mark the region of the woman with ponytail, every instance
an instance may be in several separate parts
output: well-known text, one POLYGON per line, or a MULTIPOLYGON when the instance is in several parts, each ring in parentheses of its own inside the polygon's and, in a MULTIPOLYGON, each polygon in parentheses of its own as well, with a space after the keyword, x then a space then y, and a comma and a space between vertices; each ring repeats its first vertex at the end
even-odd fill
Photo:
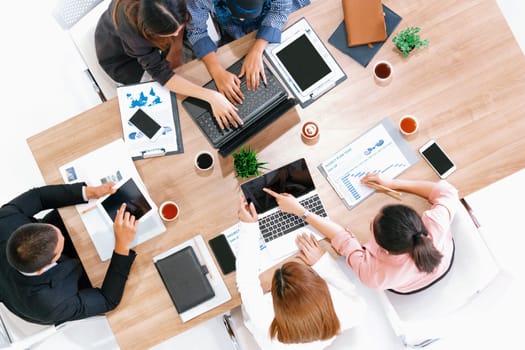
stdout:
POLYGON ((362 245, 352 233, 333 221, 307 212, 293 196, 286 194, 278 194, 270 190, 265 190, 275 197, 282 211, 292 213, 298 216, 306 215, 306 222, 317 229, 327 237, 336 251, 346 257, 347 264, 352 268, 363 283, 371 288, 386 289, 402 294, 412 293, 425 289, 443 277, 448 271, 453 261, 454 247, 450 226, 453 217, 460 203, 456 189, 446 181, 435 182, 394 179, 384 179, 377 174, 367 174, 361 181, 367 186, 382 185, 395 190, 407 192, 426 198, 432 206, 420 215, 413 209, 404 205, 387 205, 380 210, 371 223, 372 234, 368 242, 362 245))
POLYGON ((183 38, 186 25, 190 22, 191 16, 187 9, 185 0, 112 0, 107 10, 101 15, 95 33, 95 44, 98 61, 107 74, 115 81, 122 84, 140 83, 145 71, 157 82, 174 92, 204 100, 210 104, 214 115, 220 127, 232 125, 234 127, 241 125, 242 121, 237 113, 237 108, 223 95, 216 91, 199 86, 174 73, 173 69, 183 64, 183 38))

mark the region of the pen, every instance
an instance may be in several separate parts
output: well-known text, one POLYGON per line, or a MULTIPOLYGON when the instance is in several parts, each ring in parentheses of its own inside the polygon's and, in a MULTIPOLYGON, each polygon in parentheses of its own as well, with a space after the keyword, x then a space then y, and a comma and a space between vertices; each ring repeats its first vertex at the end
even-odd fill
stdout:
POLYGON ((385 191, 386 194, 396 199, 401 200, 402 193, 398 191, 396 191, 390 188, 376 183, 370 182, 368 182, 367 185, 369 185, 371 187, 385 191))
POLYGON ((96 208, 97 208, 97 205, 93 205, 93 206, 87 208, 82 211, 81 214, 83 215, 87 213, 96 208))

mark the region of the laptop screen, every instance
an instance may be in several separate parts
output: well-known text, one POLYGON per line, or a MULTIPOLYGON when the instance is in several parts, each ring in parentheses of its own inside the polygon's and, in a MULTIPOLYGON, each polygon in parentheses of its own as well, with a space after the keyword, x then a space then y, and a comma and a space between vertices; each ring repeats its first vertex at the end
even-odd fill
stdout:
POLYGON ((315 187, 306 163, 305 159, 302 158, 254 179, 241 185, 241 188, 247 200, 253 202, 258 213, 263 213, 278 206, 274 198, 263 191, 264 186, 278 193, 288 193, 297 198, 313 191, 315 187))

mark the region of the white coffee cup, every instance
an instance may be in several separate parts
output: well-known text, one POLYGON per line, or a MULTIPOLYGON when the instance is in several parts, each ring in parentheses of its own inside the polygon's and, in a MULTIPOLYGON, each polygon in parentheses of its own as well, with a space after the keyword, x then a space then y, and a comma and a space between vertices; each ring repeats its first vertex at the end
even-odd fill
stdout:
POLYGON ((374 65, 373 70, 374 79, 377 84, 381 86, 387 86, 391 82, 393 74, 393 67, 391 63, 387 61, 379 61, 374 65))
POLYGON ((197 169, 201 171, 206 171, 212 169, 214 165, 214 158, 212 154, 210 152, 206 151, 200 151, 196 156, 194 160, 194 164, 197 169))
POLYGON ((400 118, 398 126, 401 133, 406 136, 410 136, 415 134, 418 131, 419 127, 419 123, 417 118, 411 115, 405 115, 400 118))
POLYGON ((178 218, 180 211, 179 207, 178 206, 174 201, 169 201, 169 200, 162 203, 159 208, 159 214, 164 221, 173 221, 178 218))

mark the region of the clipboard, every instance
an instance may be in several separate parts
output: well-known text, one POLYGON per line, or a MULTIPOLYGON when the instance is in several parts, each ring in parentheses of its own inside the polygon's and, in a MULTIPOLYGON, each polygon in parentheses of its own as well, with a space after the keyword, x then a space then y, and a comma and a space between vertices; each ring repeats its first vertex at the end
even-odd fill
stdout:
POLYGON ((135 160, 180 153, 184 153, 176 94, 154 81, 118 86, 117 92, 123 132, 123 138, 131 158, 135 160), (137 128, 128 121, 139 108, 143 110, 159 124, 163 128, 162 133, 154 142, 149 139, 137 128))
POLYGON ((369 173, 380 173, 392 178, 396 177, 419 161, 418 156, 388 117, 384 119, 318 166, 319 171, 327 180, 349 210, 356 206, 377 190, 360 183, 360 179, 369 173))

